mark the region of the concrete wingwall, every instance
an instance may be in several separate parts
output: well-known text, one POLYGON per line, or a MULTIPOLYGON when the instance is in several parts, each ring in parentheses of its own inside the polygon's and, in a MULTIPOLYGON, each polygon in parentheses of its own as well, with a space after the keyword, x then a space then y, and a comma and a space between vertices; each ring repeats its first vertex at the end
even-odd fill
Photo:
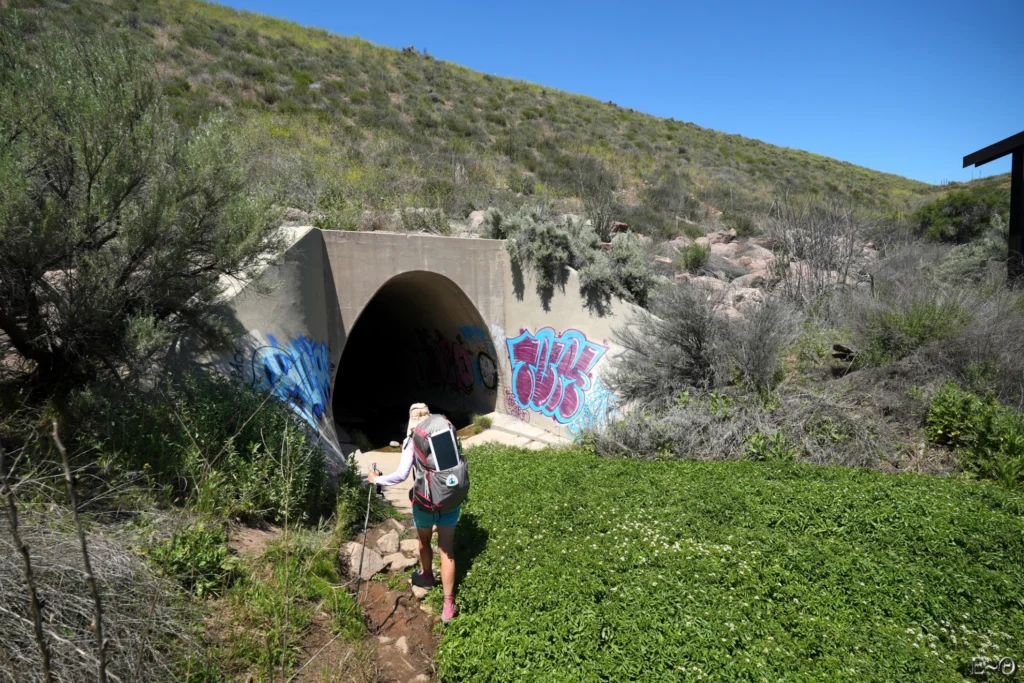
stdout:
POLYGON ((413 402, 426 402, 433 410, 463 417, 497 410, 559 435, 574 436, 583 428, 598 425, 615 413, 615 397, 600 379, 617 351, 612 334, 634 307, 614 299, 598 314, 580 293, 576 272, 548 300, 538 292, 532 275, 513 267, 501 241, 401 234, 325 231, 312 228, 286 228, 291 247, 266 271, 268 287, 244 287, 228 301, 240 335, 234 348, 215 357, 214 365, 237 380, 274 392, 321 437, 334 463, 342 463, 342 454, 352 449, 344 430, 335 429, 335 420, 347 424, 379 414, 398 415, 413 402))

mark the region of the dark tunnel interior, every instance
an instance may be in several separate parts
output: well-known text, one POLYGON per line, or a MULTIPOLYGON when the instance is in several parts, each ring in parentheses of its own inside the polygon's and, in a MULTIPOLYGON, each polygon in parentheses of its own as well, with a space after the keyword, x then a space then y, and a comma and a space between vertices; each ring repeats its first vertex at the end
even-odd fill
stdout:
POLYGON ((440 274, 418 271, 393 277, 377 292, 357 320, 349 336, 340 360, 334 387, 333 412, 337 426, 352 436, 355 430, 361 431, 376 448, 404 439, 410 404, 425 402, 433 413, 443 413, 459 428, 469 424, 473 415, 491 413, 495 407, 497 391, 497 356, 486 325, 470 299, 454 282, 440 274))

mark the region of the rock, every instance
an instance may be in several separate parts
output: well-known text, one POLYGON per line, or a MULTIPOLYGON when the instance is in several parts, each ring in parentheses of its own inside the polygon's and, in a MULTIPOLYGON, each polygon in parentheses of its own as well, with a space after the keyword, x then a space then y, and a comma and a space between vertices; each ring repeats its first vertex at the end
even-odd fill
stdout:
POLYGON ((385 521, 384 526, 393 530, 399 534, 404 533, 405 529, 404 524, 393 518, 389 518, 385 521))
POLYGON ((668 243, 669 247, 676 251, 680 251, 684 248, 694 244, 694 240, 692 238, 685 236, 680 236, 675 238, 668 243))
POLYGON ((414 585, 412 588, 412 593, 416 598, 421 600, 427 596, 429 589, 414 585))
POLYGON ((287 207, 282 214, 282 226, 302 226, 311 224, 311 219, 310 214, 300 209, 293 207, 287 207))
POLYGON ((408 655, 409 651, 409 647, 408 642, 406 636, 401 636, 395 641, 394 646, 404 655, 408 655))
POLYGON ((736 232, 734 228, 726 231, 719 231, 707 233, 705 237, 709 245, 719 243, 728 243, 736 239, 736 232))
POLYGON ((475 210, 470 213, 466 220, 466 224, 469 229, 476 231, 482 227, 484 220, 485 212, 481 210, 475 210))
POLYGON ((699 246, 709 247, 711 243, 708 237, 706 235, 704 236, 698 237, 694 240, 694 244, 701 245, 699 246))
POLYGON ((389 447, 394 448, 400 448, 401 446, 400 442, 395 441, 391 441, 390 443, 389 441, 389 447))
POLYGON ((379 538, 376 543, 377 547, 382 554, 389 554, 398 552, 399 548, 399 536, 397 532, 393 530, 388 532, 379 538))
POLYGON ((629 231, 629 225, 623 222, 616 221, 611 223, 610 230, 612 234, 624 233, 629 231))
POLYGON ((832 347, 833 351, 832 355, 835 359, 847 362, 853 362, 855 359, 857 354, 855 350, 843 344, 835 343, 832 347))
POLYGON ((410 680, 410 683, 429 683, 430 677, 426 674, 420 674, 410 680))
POLYGON ((732 288, 727 293, 727 297, 728 305, 742 314, 749 314, 755 308, 765 303, 765 295, 762 290, 754 288, 732 288))
POLYGON ((759 272, 753 272, 740 277, 732 281, 731 286, 735 288, 754 288, 762 286, 767 283, 767 279, 763 273, 759 272))
POLYGON ((406 539, 401 541, 400 542, 400 550, 404 553, 419 553, 419 543, 418 539, 406 539))
POLYGON ((714 312, 721 317, 731 320, 738 320, 743 318, 743 315, 737 309, 725 304, 720 304, 714 308, 714 312))
MULTIPOLYGON (((354 577, 359 572, 360 560, 360 553, 363 547, 361 543, 349 542, 339 550, 339 558, 348 571, 349 575, 354 577)), ((383 559, 375 550, 367 548, 363 554, 361 578, 367 580, 377 573, 383 570, 385 566, 383 559)))
POLYGON ((384 563, 390 567, 391 571, 402 571, 418 563, 420 559, 413 557, 408 557, 400 552, 396 552, 388 555, 383 558, 384 563))
POLYGON ((724 290, 726 287, 726 283, 719 279, 708 276, 690 276, 689 281, 688 279, 689 284, 696 286, 709 292, 715 292, 724 290))
POLYGON ((389 644, 394 641, 391 637, 382 635, 377 637, 380 644, 385 645, 389 644))
POLYGON ((430 604, 425 602, 419 602, 419 606, 421 610, 430 615, 432 615, 434 611, 430 604))
POLYGON ((669 265, 673 263, 672 259, 662 256, 653 256, 653 260, 658 263, 669 265))

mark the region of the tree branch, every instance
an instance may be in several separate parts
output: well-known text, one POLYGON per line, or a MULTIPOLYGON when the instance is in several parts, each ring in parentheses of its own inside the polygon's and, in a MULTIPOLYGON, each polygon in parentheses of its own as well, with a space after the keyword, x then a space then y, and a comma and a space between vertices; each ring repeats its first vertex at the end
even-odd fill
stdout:
POLYGON ((50 663, 50 652, 45 640, 42 623, 41 610, 32 570, 29 549, 19 535, 17 510, 14 494, 9 485, 5 464, 5 450, 0 445, 0 481, 3 493, 7 497, 8 513, 8 520, 14 542, 22 556, 25 578, 29 593, 30 611, 32 618, 36 641, 40 651, 42 672, 45 683, 52 683, 52 677, 50 663))
POLYGON ((77 498, 71 474, 67 453, 59 437, 57 420, 53 420, 53 439, 56 446, 61 455, 65 476, 65 480, 72 512, 73 519, 79 538, 87 581, 89 584, 95 611, 94 622, 97 650, 97 669, 98 683, 106 683, 107 679, 106 670, 106 654, 102 628, 102 607, 96 581, 92 569, 85 536, 82 524, 78 514, 77 498))

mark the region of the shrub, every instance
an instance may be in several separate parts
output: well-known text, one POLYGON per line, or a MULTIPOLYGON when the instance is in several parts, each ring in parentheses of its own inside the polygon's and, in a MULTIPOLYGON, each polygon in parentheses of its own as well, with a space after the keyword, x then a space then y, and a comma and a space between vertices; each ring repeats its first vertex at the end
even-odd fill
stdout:
POLYGON ((174 335, 198 332, 204 340, 228 340, 218 312, 218 299, 228 278, 254 275, 264 255, 279 247, 273 216, 266 202, 251 193, 230 127, 212 121, 188 132, 171 121, 146 54, 124 35, 94 38, 51 31, 26 41, 17 22, 5 19, 0 24, 0 150, 0 284, 2 347, 33 364, 38 386, 59 394, 101 375, 112 379, 124 370, 142 372, 170 348, 174 335))
POLYGON ((227 552, 227 532, 223 524, 210 523, 199 521, 185 527, 168 538, 152 542, 146 548, 147 555, 164 574, 180 583, 183 587, 200 598, 219 595, 225 588, 229 587, 237 572, 237 561, 227 552))
POLYGON ((656 290, 650 301, 650 311, 641 311, 630 317, 622 328, 615 330, 615 341, 624 348, 606 376, 606 382, 626 402, 636 402, 639 406, 655 407, 667 405, 688 387, 704 390, 717 386, 726 372, 726 324, 714 313, 714 305, 699 288, 669 285, 656 290))
POLYGON ((927 344, 947 339, 963 329, 971 320, 970 314, 959 302, 951 300, 937 301, 927 301, 912 299, 906 305, 896 309, 882 310, 871 313, 868 317, 865 331, 867 343, 864 360, 868 364, 881 365, 903 358, 913 351, 927 344))
POLYGON ((642 243, 634 235, 616 235, 609 252, 603 252, 598 234, 583 221, 557 225, 546 208, 537 206, 524 206, 515 214, 507 216, 497 209, 488 210, 484 220, 485 237, 505 240, 506 248, 514 264, 535 274, 537 291, 545 302, 550 300, 556 287, 564 287, 571 267, 579 273, 582 294, 591 306, 601 309, 615 295, 629 302, 645 305, 655 277, 642 243))
POLYGON ((76 440, 93 448, 92 458, 111 463, 115 472, 140 473, 155 487, 167 487, 177 501, 188 499, 200 510, 212 514, 223 514, 251 521, 279 521, 287 514, 293 521, 314 521, 333 507, 333 490, 327 483, 323 450, 306 437, 306 429, 277 398, 210 372, 191 375, 176 385, 163 380, 150 391, 133 391, 125 395, 96 389, 79 395, 75 407, 84 422, 76 440))
POLYGON ((954 190, 939 198, 922 206, 914 212, 912 219, 917 233, 929 239, 948 242, 965 243, 983 234, 991 225, 993 218, 1000 213, 1009 213, 1009 188, 995 188, 985 185, 976 187, 962 190, 954 190))
POLYGON ((677 266, 685 270, 693 272, 699 271, 705 267, 711 254, 711 250, 709 246, 694 243, 686 246, 681 249, 677 260, 677 266))
POLYGON ((789 443, 784 433, 780 431, 768 434, 759 431, 751 434, 745 439, 743 450, 743 458, 751 460, 769 462, 791 462, 795 460, 798 453, 789 443))
POLYGON ((934 397, 926 419, 926 433, 931 441, 956 449, 961 467, 966 471, 977 476, 996 480, 1011 486, 1024 484, 1024 415, 1003 406, 992 396, 984 398, 963 390, 953 382, 946 382, 934 397))

